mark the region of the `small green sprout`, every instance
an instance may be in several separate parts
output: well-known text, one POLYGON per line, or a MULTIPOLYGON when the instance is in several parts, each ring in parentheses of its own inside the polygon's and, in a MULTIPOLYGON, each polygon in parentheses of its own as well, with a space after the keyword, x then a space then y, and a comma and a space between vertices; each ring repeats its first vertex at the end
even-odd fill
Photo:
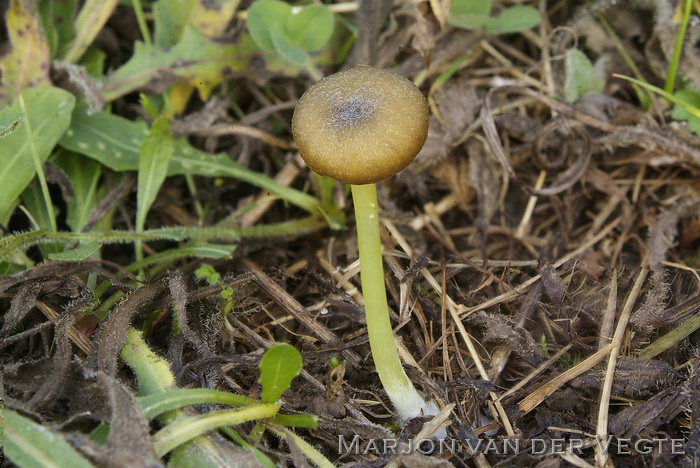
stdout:
POLYGON ((564 98, 567 103, 574 103, 585 94, 602 92, 606 84, 605 73, 599 63, 593 65, 590 60, 584 53, 577 49, 571 49, 566 52, 564 64, 565 68, 564 98))
MULTIPOLYGON (((332 356, 329 360, 329 364, 331 368, 335 368, 341 365, 341 361, 335 356, 332 356)), ((343 363, 345 362, 344 360, 343 363)))
POLYGON ((221 280, 221 276, 211 265, 203 264, 195 271, 195 276, 200 279, 204 279, 209 284, 218 286, 221 290, 219 294, 224 301, 222 309, 222 314, 225 326, 230 332, 234 331, 226 318, 233 308, 234 303, 233 298, 234 290, 230 287, 225 285, 221 280))

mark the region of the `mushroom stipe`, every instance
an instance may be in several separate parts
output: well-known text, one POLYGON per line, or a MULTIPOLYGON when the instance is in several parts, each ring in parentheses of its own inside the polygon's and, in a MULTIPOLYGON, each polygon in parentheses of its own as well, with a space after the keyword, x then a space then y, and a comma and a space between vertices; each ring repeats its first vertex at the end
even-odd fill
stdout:
POLYGON ((425 400, 408 378, 399 359, 389 315, 381 250, 377 196, 375 184, 401 171, 415 158, 425 142, 428 132, 429 109, 425 97, 411 81, 395 73, 366 66, 358 67, 329 76, 319 81, 303 95, 295 109, 292 121, 293 134, 301 156, 312 170, 352 186, 358 236, 362 288, 369 341, 375 365, 383 386, 393 405, 402 419, 437 414, 437 405, 425 400))

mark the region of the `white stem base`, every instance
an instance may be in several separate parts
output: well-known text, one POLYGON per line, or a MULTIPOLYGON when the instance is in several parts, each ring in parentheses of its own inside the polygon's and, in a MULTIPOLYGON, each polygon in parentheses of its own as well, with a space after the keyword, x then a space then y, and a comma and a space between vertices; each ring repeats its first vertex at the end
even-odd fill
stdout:
MULTIPOLYGON (((426 401, 423 397, 415 388, 407 376, 403 382, 393 382, 389 385, 385 385, 385 391, 402 420, 413 418, 420 416, 429 416, 438 414, 438 408, 434 403, 426 401)), ((382 382, 387 381, 382 376, 381 370, 377 369, 382 382)))

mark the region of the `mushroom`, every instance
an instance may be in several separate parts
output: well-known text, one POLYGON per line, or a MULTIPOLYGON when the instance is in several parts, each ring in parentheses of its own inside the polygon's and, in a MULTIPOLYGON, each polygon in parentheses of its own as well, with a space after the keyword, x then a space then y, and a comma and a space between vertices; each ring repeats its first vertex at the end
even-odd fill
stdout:
POLYGON ((429 110, 425 97, 411 81, 393 72, 366 66, 358 67, 331 75, 321 80, 304 93, 295 109, 292 120, 292 130, 300 155, 311 169, 318 173, 351 185, 357 225, 362 289, 365 305, 366 322, 372 356, 382 384, 398 414, 404 420, 418 416, 438 414, 434 403, 426 401, 409 380, 400 362, 394 338, 388 309, 381 249, 376 184, 401 171, 412 161, 424 144, 428 132, 429 110))

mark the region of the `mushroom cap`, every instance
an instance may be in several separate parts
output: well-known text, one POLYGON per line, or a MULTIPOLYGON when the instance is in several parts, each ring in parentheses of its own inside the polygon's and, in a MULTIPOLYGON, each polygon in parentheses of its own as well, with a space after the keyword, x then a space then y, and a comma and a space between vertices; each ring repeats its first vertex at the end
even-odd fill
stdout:
POLYGON ((319 81, 304 93, 295 109, 292 120, 292 130, 300 155, 311 169, 319 174, 329 176, 344 183, 358 185, 376 183, 396 174, 407 166, 423 147, 428 133, 429 109, 426 99, 417 87, 408 79, 391 71, 364 66, 358 66, 352 69, 331 75, 319 81))

